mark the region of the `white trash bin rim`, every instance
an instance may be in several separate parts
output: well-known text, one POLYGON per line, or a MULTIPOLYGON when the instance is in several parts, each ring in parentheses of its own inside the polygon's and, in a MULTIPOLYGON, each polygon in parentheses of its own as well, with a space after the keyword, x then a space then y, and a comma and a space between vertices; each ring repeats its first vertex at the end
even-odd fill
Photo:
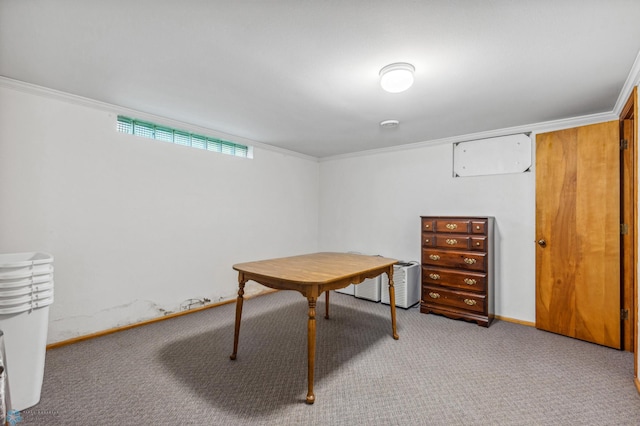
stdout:
POLYGON ((23 277, 0 278, 0 292, 10 289, 48 283, 53 281, 53 274, 44 274, 42 275, 23 277))
POLYGON ((53 288, 42 291, 34 292, 11 297, 0 297, 0 307, 4 308, 7 307, 11 307, 19 305, 27 305, 44 299, 48 299, 53 297, 53 288))
POLYGON ((42 275, 49 275, 53 273, 53 265, 44 264, 33 267, 14 267, 3 269, 0 266, 0 282, 7 280, 36 277, 42 275))
POLYGON ((0 279, 23 278, 38 275, 49 274, 53 272, 53 255, 42 252, 26 252, 22 253, 0 254, 0 279))
MULTIPOLYGON (((36 301, 32 301, 24 303, 20 305, 7 307, 0 307, 0 315, 10 315, 17 314, 25 312, 30 312, 36 309, 43 308, 52 304, 54 300, 53 296, 45 298, 36 301)), ((2 317, 0 317, 1 322, 2 317)))
POLYGON ((36 294, 48 290, 52 290, 54 286, 54 282, 52 280, 39 284, 35 284, 23 286, 18 286, 11 288, 3 288, 0 284, 0 298, 7 298, 31 294, 36 294))
POLYGON ((48 264, 53 263, 53 256, 50 254, 42 252, 27 252, 23 253, 0 254, 0 268, 19 267, 43 264, 48 264))

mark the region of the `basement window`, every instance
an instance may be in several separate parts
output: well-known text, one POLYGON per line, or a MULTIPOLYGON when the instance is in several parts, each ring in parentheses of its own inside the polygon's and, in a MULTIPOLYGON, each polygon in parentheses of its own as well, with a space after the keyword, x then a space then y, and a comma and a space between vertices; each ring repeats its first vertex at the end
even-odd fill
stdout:
POLYGON ((247 146, 215 138, 205 136, 156 124, 151 122, 139 120, 123 116, 117 116, 117 130, 120 132, 143 137, 190 147, 246 158, 251 158, 250 152, 250 148, 247 146))

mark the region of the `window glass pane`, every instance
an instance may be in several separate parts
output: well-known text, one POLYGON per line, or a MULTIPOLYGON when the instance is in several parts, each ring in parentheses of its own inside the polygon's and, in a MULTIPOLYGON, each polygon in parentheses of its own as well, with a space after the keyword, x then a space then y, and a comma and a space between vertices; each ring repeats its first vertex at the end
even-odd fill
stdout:
POLYGON ((169 128, 163 127, 156 127, 155 132, 155 139, 168 142, 174 142, 173 137, 173 130, 169 128))
POLYGON ((121 132, 131 134, 133 133, 133 120, 129 119, 128 118, 119 116, 118 119, 118 131, 121 132))
POLYGON ((191 138, 192 147, 203 149, 206 149, 206 138, 202 136, 193 134, 192 133, 191 138))
POLYGON ((154 127, 152 124, 143 122, 135 121, 134 122, 134 132, 133 132, 135 135, 153 139, 154 137, 154 127))
POLYGON ((248 152, 248 148, 245 146, 240 145, 236 145, 235 148, 235 155, 241 157, 247 157, 248 152))
POLYGON ((221 141, 214 139, 207 138, 207 148, 209 151, 222 152, 221 145, 221 141))
POLYGON ((222 152, 226 154, 231 154, 231 156, 234 152, 234 144, 227 142, 222 141, 222 152))
POLYGON ((187 146, 191 146, 191 138, 189 133, 176 130, 174 136, 175 138, 174 143, 187 146))

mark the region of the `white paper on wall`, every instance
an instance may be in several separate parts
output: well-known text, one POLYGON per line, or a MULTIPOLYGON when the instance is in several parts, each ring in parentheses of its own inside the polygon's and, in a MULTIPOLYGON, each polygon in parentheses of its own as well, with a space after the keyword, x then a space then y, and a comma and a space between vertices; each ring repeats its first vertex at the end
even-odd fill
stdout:
POLYGON ((457 143, 453 144, 453 177, 461 177, 528 172, 532 164, 531 137, 526 134, 511 135, 457 143))

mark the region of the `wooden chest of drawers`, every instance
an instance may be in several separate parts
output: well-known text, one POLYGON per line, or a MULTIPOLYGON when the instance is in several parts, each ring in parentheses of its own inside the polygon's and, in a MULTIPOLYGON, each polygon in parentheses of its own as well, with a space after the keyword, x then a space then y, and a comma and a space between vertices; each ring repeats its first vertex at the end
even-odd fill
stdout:
POLYGON ((425 313, 434 313, 457 319, 462 319, 475 322, 479 325, 488 327, 493 319, 494 312, 493 295, 493 235, 494 217, 442 217, 422 216, 421 220, 422 256, 422 290, 420 312, 425 313))

